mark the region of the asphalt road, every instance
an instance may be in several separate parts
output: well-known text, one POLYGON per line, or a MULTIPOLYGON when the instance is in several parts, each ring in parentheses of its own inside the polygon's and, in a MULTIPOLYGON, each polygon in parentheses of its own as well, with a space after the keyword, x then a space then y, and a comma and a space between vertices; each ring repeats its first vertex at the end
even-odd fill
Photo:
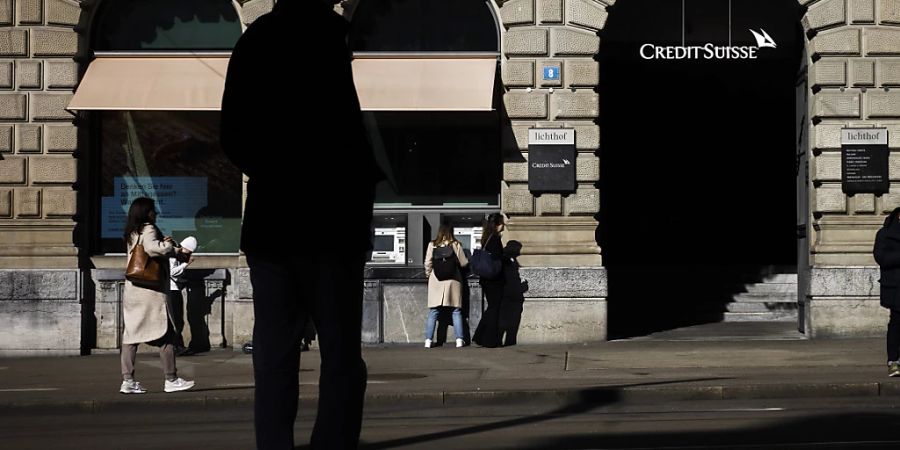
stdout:
MULTIPOLYGON (((633 449, 650 448, 685 449, 798 449, 900 448, 900 398, 867 398, 668 402, 636 404, 619 403, 601 406, 519 403, 488 405, 425 406, 412 403, 373 406, 366 409, 361 449, 633 449)), ((24 411, 7 412, 0 416, 0 449, 253 449, 252 413, 245 403, 206 409, 168 404, 98 412, 24 411)), ((296 426, 297 444, 307 443, 313 422, 313 405, 303 404, 296 426)))

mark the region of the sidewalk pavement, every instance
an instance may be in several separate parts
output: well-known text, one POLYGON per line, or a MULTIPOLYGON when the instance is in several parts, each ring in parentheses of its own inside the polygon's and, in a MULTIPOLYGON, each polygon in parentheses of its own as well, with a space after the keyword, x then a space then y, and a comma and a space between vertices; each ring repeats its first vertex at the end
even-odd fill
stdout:
MULTIPOLYGON (((565 404, 582 403, 818 397, 900 396, 900 378, 887 378, 883 339, 860 339, 703 342, 681 341, 619 341, 579 345, 522 345, 493 349, 473 347, 456 348, 451 344, 429 350, 416 345, 364 347, 363 354, 369 368, 369 382, 366 394, 366 404, 413 402, 417 405, 474 404, 529 401, 565 404)), ((253 404, 252 356, 229 350, 215 350, 201 355, 177 358, 179 376, 197 381, 194 390, 169 394, 162 392, 163 380, 157 353, 139 353, 135 376, 150 392, 142 395, 119 395, 119 359, 117 354, 64 357, 0 358, 0 414, 34 410, 65 410, 88 411, 111 410, 136 403, 165 406, 219 407, 228 404, 253 404)), ((301 360, 301 404, 313 406, 317 396, 319 354, 315 350, 303 353, 301 360)))

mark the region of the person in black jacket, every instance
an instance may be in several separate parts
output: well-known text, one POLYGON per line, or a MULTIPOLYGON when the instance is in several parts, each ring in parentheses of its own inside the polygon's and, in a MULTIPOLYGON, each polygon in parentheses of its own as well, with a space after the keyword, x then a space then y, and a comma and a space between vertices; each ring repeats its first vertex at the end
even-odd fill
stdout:
POLYGON ((882 228, 877 232, 874 247, 874 258, 881 268, 880 285, 880 302, 882 306, 890 310, 890 318, 886 337, 889 377, 900 376, 900 299, 898 299, 898 288, 900 288, 900 208, 895 208, 887 217, 882 228))
MULTIPOLYGON (((505 270, 501 270, 495 279, 480 278, 479 282, 488 305, 484 312, 473 336, 472 341, 478 345, 491 348, 502 345, 500 321, 501 306, 504 294, 505 280, 504 276, 505 270)), ((499 213, 492 213, 484 221, 482 227, 482 248, 495 260, 499 260, 505 265, 503 257, 503 246, 500 235, 505 229, 505 225, 503 215, 499 213)))
POLYGON ((240 248, 246 255, 254 297, 253 361, 255 381, 255 418, 256 442, 259 449, 294 449, 293 428, 297 412, 301 340, 307 319, 310 315, 318 333, 321 359, 318 411, 310 442, 314 449, 346 449, 358 446, 367 373, 360 349, 365 252, 371 248, 371 222, 375 183, 381 177, 366 135, 351 69, 351 57, 345 38, 350 24, 334 11, 335 0, 281 0, 276 3, 272 12, 257 19, 240 38, 232 52, 226 78, 221 115, 221 144, 226 155, 248 178, 240 248), (299 56, 308 64, 296 66, 285 61, 299 56))

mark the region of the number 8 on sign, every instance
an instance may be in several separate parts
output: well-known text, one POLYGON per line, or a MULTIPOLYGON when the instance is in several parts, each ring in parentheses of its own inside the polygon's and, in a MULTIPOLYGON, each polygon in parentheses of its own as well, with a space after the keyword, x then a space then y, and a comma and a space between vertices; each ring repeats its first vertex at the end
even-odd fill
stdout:
POLYGON ((559 66, 545 66, 543 69, 543 79, 550 81, 555 80, 559 80, 559 74, 560 70, 559 66))

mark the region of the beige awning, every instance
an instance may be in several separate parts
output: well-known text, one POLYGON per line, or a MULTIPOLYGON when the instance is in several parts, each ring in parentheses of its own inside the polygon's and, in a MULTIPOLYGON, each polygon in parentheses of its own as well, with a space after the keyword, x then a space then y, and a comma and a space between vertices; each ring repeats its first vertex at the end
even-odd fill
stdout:
POLYGON ((67 109, 72 110, 206 110, 215 111, 220 110, 229 56, 215 57, 149 57, 99 57, 91 62, 67 109))
POLYGON ((491 111, 497 62, 495 58, 406 59, 402 58, 359 58, 352 61, 354 81, 363 111, 491 111))

